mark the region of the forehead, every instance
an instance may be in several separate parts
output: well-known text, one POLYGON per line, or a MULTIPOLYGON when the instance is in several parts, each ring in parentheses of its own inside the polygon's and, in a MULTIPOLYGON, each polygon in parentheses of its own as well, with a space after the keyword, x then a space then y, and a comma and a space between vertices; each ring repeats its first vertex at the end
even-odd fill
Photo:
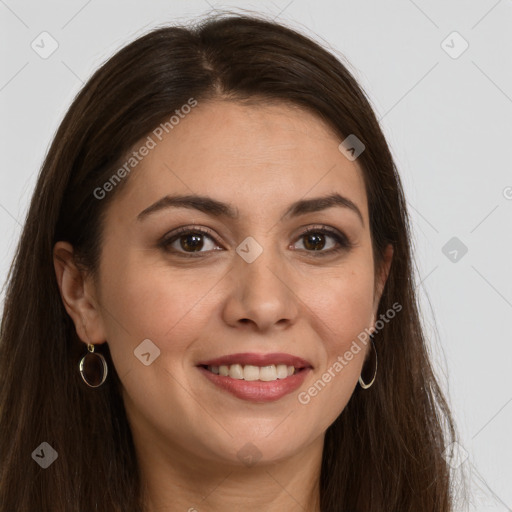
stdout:
MULTIPOLYGON (((125 204, 142 209, 165 194, 178 193, 209 195, 221 201, 233 204, 242 215, 250 210, 281 211, 283 206, 299 199, 337 192, 348 197, 359 206, 367 225, 367 202, 362 170, 356 161, 350 161, 337 149, 342 139, 319 117, 304 109, 288 104, 265 104, 247 105, 230 101, 212 101, 200 103, 170 128, 149 134, 154 146, 131 173, 122 199, 125 204)), ((139 145, 143 145, 147 139, 142 139, 139 145)))

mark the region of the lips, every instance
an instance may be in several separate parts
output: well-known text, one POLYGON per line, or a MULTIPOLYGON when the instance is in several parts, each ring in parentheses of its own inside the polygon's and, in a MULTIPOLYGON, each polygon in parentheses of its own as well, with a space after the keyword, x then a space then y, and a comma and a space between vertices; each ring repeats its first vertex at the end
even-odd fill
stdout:
POLYGON ((290 354, 282 353, 271 353, 267 354, 249 353, 237 353, 199 362, 196 366, 219 366, 223 365, 228 366, 234 364, 260 366, 277 365, 282 364, 288 366, 293 366, 297 369, 310 368, 314 368, 309 362, 302 358, 290 354))
POLYGON ((302 385, 309 374, 312 370, 311 367, 301 369, 296 373, 283 379, 279 379, 266 382, 258 380, 254 381, 248 381, 219 375, 212 372, 202 366, 198 366, 198 371, 211 383, 218 389, 246 402, 265 403, 276 401, 294 392, 302 385))

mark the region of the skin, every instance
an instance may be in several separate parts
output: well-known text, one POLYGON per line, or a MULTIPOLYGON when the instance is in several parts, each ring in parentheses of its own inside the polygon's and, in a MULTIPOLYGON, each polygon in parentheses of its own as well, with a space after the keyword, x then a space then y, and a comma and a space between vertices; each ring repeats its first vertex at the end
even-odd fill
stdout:
POLYGON ((325 431, 343 410, 355 388, 370 344, 366 346, 306 405, 299 402, 297 393, 309 389, 365 329, 374 329, 379 302, 393 256, 389 245, 374 288, 374 270, 366 194, 361 168, 338 151, 340 140, 321 119, 303 110, 283 104, 249 106, 220 100, 198 105, 144 158, 108 207, 98 283, 75 267, 69 242, 57 242, 54 251, 55 270, 63 301, 83 343, 108 343, 123 387, 123 395, 146 491, 147 511, 211 511, 243 509, 247 511, 320 511, 318 484, 325 431), (254 403, 239 399, 213 385, 195 367, 199 361, 237 352, 285 352, 305 358, 313 367, 302 388, 274 402, 254 403), (232 205, 239 213, 239 219, 230 219, 187 208, 165 208, 138 221, 139 213, 167 194, 201 194, 232 205), (351 199, 361 211, 363 222, 352 210, 338 206, 281 220, 284 211, 294 201, 328 195, 335 192, 351 199), (204 244, 197 258, 181 256, 191 246, 181 246, 179 237, 165 249, 157 244, 164 235, 190 224, 210 229, 214 238, 202 237, 204 244), (338 243, 326 234, 323 249, 313 251, 302 234, 307 227, 328 226, 346 235, 352 247, 329 253, 338 243), (133 350, 146 338, 160 348, 160 356, 147 367, 134 356, 133 350), (234 251, 247 236, 253 237, 264 250, 254 262, 248 263, 234 251), (247 442, 261 457, 256 465, 246 466, 236 454, 247 442))

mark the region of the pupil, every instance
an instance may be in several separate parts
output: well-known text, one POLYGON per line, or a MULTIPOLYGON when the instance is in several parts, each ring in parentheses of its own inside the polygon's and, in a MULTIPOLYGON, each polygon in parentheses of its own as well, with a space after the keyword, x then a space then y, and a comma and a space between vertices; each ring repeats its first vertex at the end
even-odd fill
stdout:
POLYGON ((305 244, 306 248, 314 250, 318 250, 322 249, 325 245, 325 243, 324 236, 320 234, 310 234, 306 235, 306 242, 305 244))
POLYGON ((196 234, 189 234, 181 237, 180 241, 181 245, 184 250, 188 250, 195 251, 202 248, 203 244, 202 235, 196 234))

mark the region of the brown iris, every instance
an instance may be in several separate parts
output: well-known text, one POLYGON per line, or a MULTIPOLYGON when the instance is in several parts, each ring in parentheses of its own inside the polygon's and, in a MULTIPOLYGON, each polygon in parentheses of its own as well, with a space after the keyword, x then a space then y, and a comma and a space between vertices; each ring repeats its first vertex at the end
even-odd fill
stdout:
POLYGON ((203 235, 196 233, 190 233, 180 237, 180 244, 183 249, 187 251, 196 251, 202 249, 204 244, 203 235))
POLYGON ((320 250, 324 248, 325 244, 325 236, 319 233, 314 233, 310 234, 304 235, 304 245, 306 249, 315 250, 320 250))

